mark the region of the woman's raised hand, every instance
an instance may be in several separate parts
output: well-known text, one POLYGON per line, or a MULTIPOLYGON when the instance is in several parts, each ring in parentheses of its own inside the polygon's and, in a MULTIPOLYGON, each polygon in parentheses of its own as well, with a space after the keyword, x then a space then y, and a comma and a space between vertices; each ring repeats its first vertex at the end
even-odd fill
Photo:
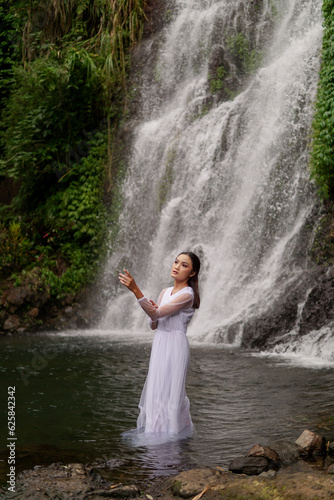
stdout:
POLYGON ((133 291, 130 289, 134 287, 132 286, 137 284, 135 284, 135 281, 131 275, 128 271, 124 269, 124 275, 123 273, 119 273, 119 281, 130 290, 133 291))
POLYGON ((123 273, 119 273, 119 280, 121 284, 125 286, 132 292, 133 292, 138 299, 144 296, 138 287, 134 279, 128 271, 124 269, 124 275, 123 273))

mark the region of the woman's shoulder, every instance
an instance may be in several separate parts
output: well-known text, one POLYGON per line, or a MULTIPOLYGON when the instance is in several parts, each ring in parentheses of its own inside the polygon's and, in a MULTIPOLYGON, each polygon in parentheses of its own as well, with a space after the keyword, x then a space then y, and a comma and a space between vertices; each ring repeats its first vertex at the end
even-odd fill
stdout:
POLYGON ((172 288, 173 287, 167 287, 165 288, 160 292, 159 297, 159 302, 160 302, 162 298, 166 295, 169 296, 171 294, 172 288))
MULTIPOLYGON (((186 286, 174 294, 175 295, 188 294, 192 296, 194 296, 194 292, 192 288, 190 286, 186 286)), ((173 289, 173 287, 170 288, 173 289)))

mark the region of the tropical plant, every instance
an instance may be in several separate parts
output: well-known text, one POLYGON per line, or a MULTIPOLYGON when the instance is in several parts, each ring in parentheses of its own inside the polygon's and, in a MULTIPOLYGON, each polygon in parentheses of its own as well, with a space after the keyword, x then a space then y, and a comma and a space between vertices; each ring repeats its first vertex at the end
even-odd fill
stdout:
POLYGON ((0 1, 0 19, 6 19, 17 35, 13 54, 22 53, 22 62, 9 65, 6 71, 9 76, 0 91, 6 92, 7 102, 1 117, 0 128, 1 148, 0 177, 17 179, 20 189, 10 206, 1 208, 0 213, 2 221, 0 241, 6 263, 6 273, 13 272, 18 280, 19 268, 39 267, 48 283, 52 295, 60 297, 66 293, 75 292, 94 276, 107 230, 106 211, 102 202, 104 191, 117 192, 116 186, 119 175, 113 163, 113 142, 126 109, 127 97, 127 70, 129 66, 129 49, 139 38, 144 17, 143 0, 28 0, 0 1), (17 231, 16 257, 10 261, 8 253, 15 226, 17 231), (2 9, 5 2, 7 10, 2 9))
POLYGON ((334 91, 334 62, 333 58, 334 48, 334 19, 333 2, 330 0, 324 0, 323 4, 324 26, 322 53, 322 59, 315 112, 313 123, 313 139, 311 153, 311 177, 316 181, 321 196, 326 199, 334 199, 334 91))

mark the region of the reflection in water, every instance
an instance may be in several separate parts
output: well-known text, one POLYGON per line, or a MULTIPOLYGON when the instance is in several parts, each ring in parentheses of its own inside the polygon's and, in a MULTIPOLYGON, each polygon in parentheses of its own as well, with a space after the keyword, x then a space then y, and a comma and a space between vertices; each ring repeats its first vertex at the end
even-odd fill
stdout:
POLYGON ((191 453, 191 440, 176 440, 157 444, 148 444, 142 448, 142 452, 140 457, 140 461, 143 468, 149 472, 151 477, 155 476, 158 470, 160 475, 170 474, 172 471, 176 471, 181 469, 188 465, 186 457, 187 457, 187 453, 191 453))

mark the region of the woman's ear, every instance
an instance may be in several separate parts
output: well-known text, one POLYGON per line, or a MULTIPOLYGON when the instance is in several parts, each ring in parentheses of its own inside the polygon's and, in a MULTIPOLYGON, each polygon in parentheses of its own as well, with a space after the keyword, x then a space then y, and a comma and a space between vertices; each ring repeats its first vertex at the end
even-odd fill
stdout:
POLYGON ((190 278, 196 275, 196 272, 194 271, 192 271, 189 276, 189 278, 190 278))

